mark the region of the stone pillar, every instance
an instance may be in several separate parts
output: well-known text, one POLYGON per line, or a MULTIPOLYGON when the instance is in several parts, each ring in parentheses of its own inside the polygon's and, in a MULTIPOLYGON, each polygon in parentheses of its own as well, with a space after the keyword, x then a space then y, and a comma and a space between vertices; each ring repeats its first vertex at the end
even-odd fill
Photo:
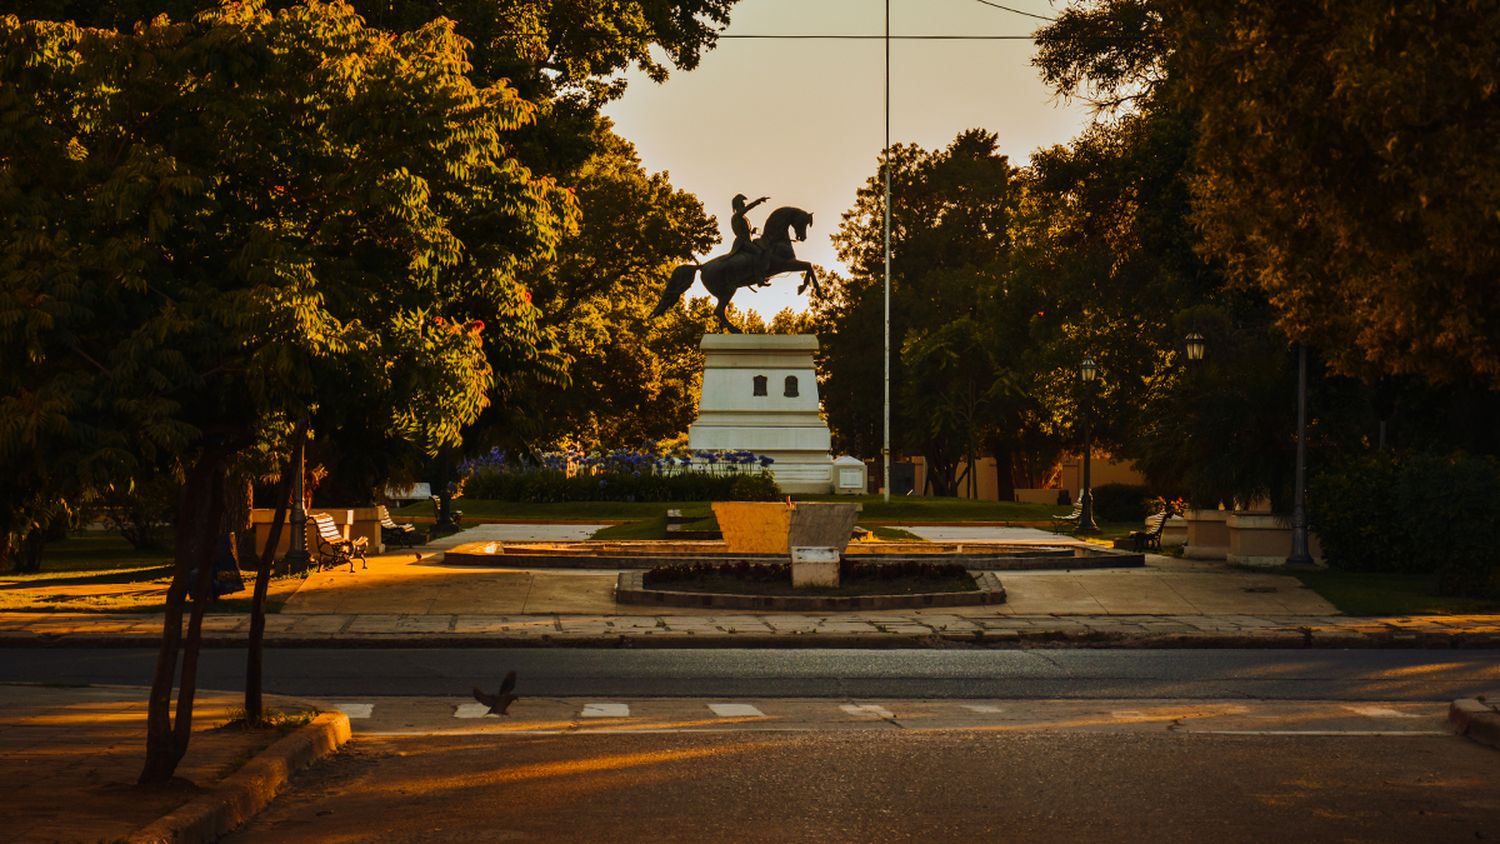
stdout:
POLYGON ((705 354, 705 369, 698 418, 689 429, 689 448, 696 450, 727 451, 747 450, 774 459, 770 469, 783 493, 827 494, 833 491, 831 433, 821 416, 813 357, 818 347, 817 337, 809 335, 705 335, 700 345, 705 354))

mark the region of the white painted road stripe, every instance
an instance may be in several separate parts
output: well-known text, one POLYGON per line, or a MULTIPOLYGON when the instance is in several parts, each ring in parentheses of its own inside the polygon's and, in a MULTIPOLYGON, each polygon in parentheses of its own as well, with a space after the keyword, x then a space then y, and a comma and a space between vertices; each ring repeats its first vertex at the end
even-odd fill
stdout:
POLYGON ((584 705, 579 717, 588 718, 619 717, 628 717, 630 713, 629 705, 620 703, 592 703, 584 705))
POLYGON ((868 716, 885 719, 890 719, 894 717, 892 713, 883 707, 876 705, 854 705, 843 705, 839 708, 849 715, 860 716, 868 716))
POLYGON ((363 703, 339 703, 333 705, 333 708, 343 713, 350 719, 365 719, 370 718, 375 704, 363 703))
POLYGON ((454 713, 454 718, 468 719, 481 718, 486 716, 489 712, 490 707, 484 704, 478 702, 461 704, 456 707, 454 713))
POLYGON ((764 717, 764 713, 754 706, 747 704, 721 703, 706 704, 714 714, 720 717, 764 717))
POLYGON ((1003 708, 995 705, 971 704, 966 704, 962 707, 976 713, 991 714, 999 714, 1003 712, 1003 708))
POLYGON ((1414 730, 1387 730, 1383 731, 1337 730, 1206 730, 1192 729, 1187 732, 1197 735, 1283 736, 1313 736, 1336 737, 1341 736, 1364 737, 1402 737, 1453 736, 1451 732, 1446 731, 1414 730))
POLYGON ((1402 712, 1392 708, 1375 706, 1346 705, 1345 708, 1354 713, 1365 717, 1384 718, 1423 718, 1428 716, 1418 713, 1402 712))

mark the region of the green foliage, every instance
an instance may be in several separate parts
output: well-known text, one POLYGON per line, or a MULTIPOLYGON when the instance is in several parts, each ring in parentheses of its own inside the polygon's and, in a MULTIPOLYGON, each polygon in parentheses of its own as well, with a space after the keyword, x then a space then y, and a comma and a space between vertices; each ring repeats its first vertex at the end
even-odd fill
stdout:
MULTIPOLYGON (((1030 437, 1040 413, 1030 395, 1025 356, 1030 347, 1029 321, 1039 308, 1035 287, 1008 276, 1004 259, 1012 247, 1013 223, 1021 197, 1016 171, 998 151, 995 135, 974 129, 960 134, 946 149, 930 151, 904 144, 891 148, 889 162, 892 185, 892 391, 897 400, 892 445, 899 452, 924 454, 939 495, 954 495, 957 465, 984 452, 1008 451, 1037 445, 1030 437)), ((821 349, 822 395, 838 449, 871 456, 881 449, 881 393, 869 387, 882 381, 884 172, 866 182, 834 239, 853 276, 827 279, 825 295, 814 302, 821 349)))
POLYGON ((0 18, 0 56, 7 83, 0 98, 0 332, 0 458, 28 465, 23 487, 81 499, 208 441, 243 450, 299 412, 312 413, 315 428, 376 442, 410 441, 429 451, 449 442, 488 404, 495 373, 538 366, 538 317, 515 273, 521 262, 552 251, 576 216, 573 200, 550 180, 535 178, 506 153, 506 137, 529 121, 534 109, 503 83, 480 87, 469 81, 464 41, 443 21, 394 37, 366 27, 347 5, 309 3, 272 14, 253 4, 224 6, 185 24, 158 20, 130 34, 0 18))
POLYGON ((1373 455, 1350 460, 1315 476, 1309 486, 1310 518, 1331 567, 1349 571, 1436 574, 1439 594, 1478 597, 1493 594, 1500 565, 1493 548, 1493 538, 1500 530, 1500 461, 1456 454, 1448 457, 1413 453, 1401 456, 1373 455))
POLYGON ((1192 201, 1206 250, 1238 283, 1261 287, 1278 310, 1278 323, 1288 335, 1318 344, 1341 371, 1364 374, 1415 373, 1438 382, 1474 377, 1500 388, 1500 297, 1494 295, 1500 257, 1500 85, 1500 5, 1480 0, 1353 4, 1328 0, 1287 4, 1278 0, 1162 0, 1181 81, 1199 113, 1192 201))
POLYGON ((1092 489, 1094 516, 1101 521, 1139 523, 1148 515, 1149 499, 1147 488, 1143 486, 1122 484, 1106 484, 1092 489))
MULTIPOLYGON (((672 268, 711 248, 717 234, 697 197, 674 189, 664 174, 647 174, 632 147, 601 124, 597 129, 599 152, 564 179, 575 185, 583 219, 577 231, 564 239, 556 256, 535 262, 526 270, 544 325, 557 336, 559 353, 566 358, 569 388, 531 390, 527 420, 507 421, 498 434, 525 432, 528 440, 544 448, 566 447, 587 450, 624 447, 671 438, 685 430, 694 417, 702 359, 697 348, 700 335, 678 310, 656 323, 646 320, 672 268)), ((486 438, 480 435, 472 445, 501 445, 486 438)))
POLYGON ((594 474, 578 473, 570 477, 562 470, 544 469, 521 471, 479 468, 466 480, 464 488, 466 496, 473 498, 531 503, 592 501, 661 502, 699 501, 776 500, 781 495, 770 473, 687 471, 670 474, 612 471, 594 474))

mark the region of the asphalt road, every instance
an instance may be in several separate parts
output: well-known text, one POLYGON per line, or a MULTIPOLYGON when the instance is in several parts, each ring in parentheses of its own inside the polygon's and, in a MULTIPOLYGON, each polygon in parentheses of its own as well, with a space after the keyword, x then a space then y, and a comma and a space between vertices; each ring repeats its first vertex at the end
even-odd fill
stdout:
POLYGON ((1470 842, 1500 838, 1500 789, 1495 789, 1496 752, 1453 737, 1301 737, 1089 732, 815 732, 791 733, 359 737, 348 749, 299 776, 295 786, 229 840, 250 842, 407 841, 924 841, 1264 842, 1269 841, 1470 842))
MULTIPOLYGON (((1113 699, 1446 701, 1500 689, 1500 658, 1487 651, 1085 650, 604 650, 580 649, 271 649, 266 654, 266 690, 278 694, 313 696, 463 696, 472 685, 493 685, 506 670, 517 669, 526 695, 556 697, 675 697, 981 699, 1113 699)), ((0 649, 0 681, 148 684, 156 652, 131 649, 0 649)), ((244 652, 231 649, 205 650, 199 687, 230 690, 243 688, 244 652)))

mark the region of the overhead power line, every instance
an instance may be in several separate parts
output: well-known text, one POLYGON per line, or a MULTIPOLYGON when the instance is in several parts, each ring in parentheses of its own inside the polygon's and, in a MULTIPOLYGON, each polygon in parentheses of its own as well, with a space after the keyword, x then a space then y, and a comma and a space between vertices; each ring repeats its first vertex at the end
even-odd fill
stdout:
POLYGON ((983 5, 1015 14, 1036 19, 1052 22, 1056 20, 1056 18, 1017 9, 994 2, 991 0, 974 0, 983 5))
MULTIPOLYGON (((718 34, 717 39, 764 40, 874 40, 881 41, 886 40, 887 36, 876 34, 718 34)), ((978 41, 993 40, 1035 40, 1033 35, 890 35, 889 40, 906 40, 951 41, 974 40, 978 41)))

